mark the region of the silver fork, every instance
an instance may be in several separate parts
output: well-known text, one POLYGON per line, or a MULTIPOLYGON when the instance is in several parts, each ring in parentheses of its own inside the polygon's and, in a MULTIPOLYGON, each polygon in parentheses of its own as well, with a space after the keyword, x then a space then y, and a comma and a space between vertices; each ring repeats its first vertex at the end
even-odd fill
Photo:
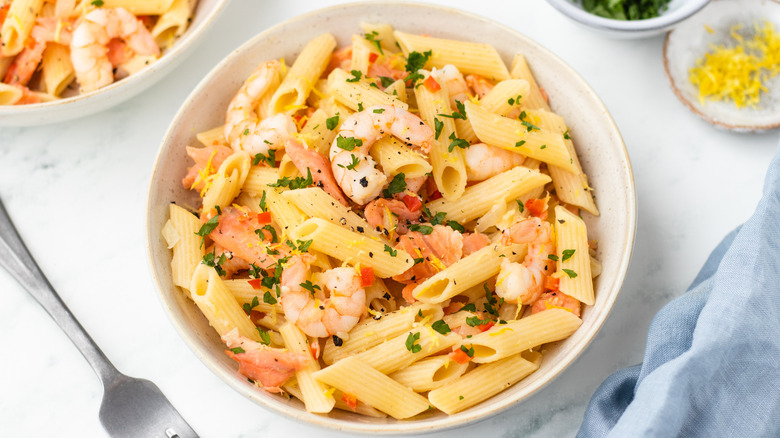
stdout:
POLYGON ((132 378, 121 373, 115 368, 66 306, 37 265, 18 234, 1 200, 0 201, 0 266, 4 267, 38 302, 49 314, 77 347, 98 375, 104 387, 104 393, 99 414, 101 423, 111 437, 144 437, 193 438, 199 437, 161 392, 158 387, 148 380, 132 378))

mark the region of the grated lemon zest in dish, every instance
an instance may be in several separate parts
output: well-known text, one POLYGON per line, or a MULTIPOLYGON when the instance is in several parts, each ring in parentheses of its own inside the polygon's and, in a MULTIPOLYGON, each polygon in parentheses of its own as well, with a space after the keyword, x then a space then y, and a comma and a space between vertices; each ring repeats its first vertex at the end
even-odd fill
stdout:
POLYGON ((705 24, 704 26, 707 32, 711 34, 713 34, 715 33, 714 29, 712 29, 709 25, 705 24))
POLYGON ((332 397, 336 389, 337 388, 332 387, 327 390, 323 391, 323 393, 325 396, 326 397, 332 397))
POLYGON ((560 309, 565 310, 571 313, 573 313, 573 310, 570 309, 565 307, 553 305, 551 304, 547 301, 545 301, 545 306, 546 310, 553 309, 560 309))
POLYGON ((731 48, 724 45, 711 46, 712 51, 697 60, 695 66, 689 70, 689 79, 692 84, 698 87, 700 103, 704 104, 706 100, 719 101, 731 100, 739 109, 748 106, 756 108, 760 101, 761 93, 768 91, 765 82, 780 72, 780 34, 776 32, 772 23, 765 21, 762 25, 755 23, 753 36, 749 38, 740 34, 743 25, 735 25, 730 30, 730 35, 737 42, 731 48))

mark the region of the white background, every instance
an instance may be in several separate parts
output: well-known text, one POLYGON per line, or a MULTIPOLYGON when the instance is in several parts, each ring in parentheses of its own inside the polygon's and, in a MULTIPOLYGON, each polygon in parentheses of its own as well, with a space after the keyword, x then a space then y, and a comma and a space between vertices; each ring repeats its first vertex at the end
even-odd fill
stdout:
MULTIPOLYGON (((334 437, 340 433, 312 428, 275 415, 244 399, 220 381, 185 347, 162 310, 152 282, 145 249, 144 211, 151 167, 167 125, 191 89, 225 55, 258 32, 305 11, 341 2, 233 0, 210 33, 210 38, 170 76, 137 97, 109 111, 77 121, 32 128, 0 128, 0 194, 26 243, 56 289, 115 365, 124 373, 154 380, 195 429, 204 437, 314 436, 334 437)), ((615 41, 580 28, 540 0, 506 2, 449 0, 438 3, 475 12, 521 31, 567 61, 600 95, 621 129, 634 166, 639 209, 639 221, 633 258, 622 292, 606 324, 585 353, 558 379, 522 404, 479 424, 430 436, 571 436, 577 430, 589 398, 602 380, 615 370, 641 361, 648 325, 659 308, 684 291, 713 247, 729 231, 749 217, 761 195, 763 176, 776 148, 778 134, 738 135, 716 130, 689 113, 672 94, 662 68, 662 36, 639 41, 615 41)), ((98 418, 102 387, 82 357, 34 300, 4 272, 0 271, 0 436, 105 437, 98 418)), ((479 35, 463 35, 467 39, 479 40, 479 35)))

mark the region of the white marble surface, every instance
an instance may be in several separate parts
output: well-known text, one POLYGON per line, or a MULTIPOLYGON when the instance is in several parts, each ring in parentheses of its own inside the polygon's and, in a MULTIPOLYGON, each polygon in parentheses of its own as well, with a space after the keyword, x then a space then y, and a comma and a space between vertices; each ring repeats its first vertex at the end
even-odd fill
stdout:
MULTIPOLYGON (((169 77, 118 108, 75 122, 23 129, 0 128, 0 194, 30 250, 71 309, 121 372, 154 380, 203 437, 336 436, 338 432, 321 430, 278 417, 239 396, 214 376, 184 345, 162 311, 149 272, 144 239, 144 212, 148 180, 157 148, 170 120, 190 90, 217 61, 257 32, 299 13, 339 2, 233 0, 211 33, 213 37, 169 77)), ((633 162, 639 204, 639 221, 633 258, 625 285, 609 319, 588 350, 558 379, 524 403, 476 425, 430 436, 573 436, 592 393, 607 374, 641 360, 648 326, 657 309, 684 291, 711 250, 725 234, 747 218, 760 198, 763 175, 776 148, 778 133, 738 135, 713 129, 688 112, 671 93, 661 65, 662 37, 639 41, 614 41, 579 28, 540 0, 508 2, 437 1, 435 2, 473 11, 520 30, 562 57, 586 79, 607 104, 623 134, 633 162)), ((34 300, 1 270, 0 344, 4 345, 0 370, 0 436, 105 437, 97 416, 102 393, 101 385, 82 357, 34 300)))

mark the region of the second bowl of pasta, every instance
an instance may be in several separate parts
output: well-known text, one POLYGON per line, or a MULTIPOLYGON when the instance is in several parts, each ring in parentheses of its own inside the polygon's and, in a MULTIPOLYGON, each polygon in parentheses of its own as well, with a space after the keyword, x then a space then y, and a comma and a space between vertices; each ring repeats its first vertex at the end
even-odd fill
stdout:
POLYGON ((112 0, 89 1, 61 0, 52 1, 34 0, 9 0, 0 9, 2 48, 0 52, 0 126, 26 126, 57 122, 85 116, 111 107, 143 91, 168 73, 193 50, 222 10, 228 0, 166 0, 152 1, 112 0))
POLYGON ((450 427, 485 418, 527 397, 557 376, 581 353, 606 319, 624 278, 633 244, 636 211, 631 166, 619 132, 597 95, 565 63, 524 36, 477 16, 436 6, 374 2, 339 6, 304 15, 263 32, 230 55, 201 82, 174 119, 158 156, 149 195, 148 226, 151 261, 165 307, 183 338, 214 372, 247 398, 285 415, 322 426, 358 432, 409 433, 450 427), (463 40, 462 35, 492 35, 486 40, 463 40))

